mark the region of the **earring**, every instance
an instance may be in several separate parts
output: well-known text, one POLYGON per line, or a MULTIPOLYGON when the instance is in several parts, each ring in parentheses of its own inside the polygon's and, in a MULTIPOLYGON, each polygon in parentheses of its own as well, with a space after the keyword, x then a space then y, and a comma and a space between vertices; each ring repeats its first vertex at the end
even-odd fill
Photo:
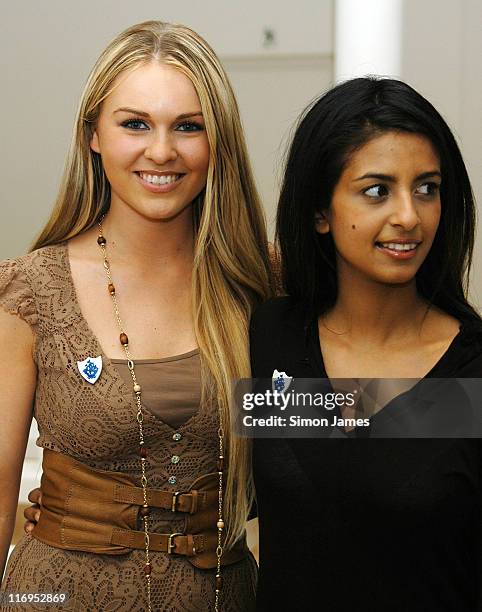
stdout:
POLYGON ((318 233, 322 234, 329 233, 330 229, 328 221, 324 215, 320 213, 315 213, 315 231, 318 233))

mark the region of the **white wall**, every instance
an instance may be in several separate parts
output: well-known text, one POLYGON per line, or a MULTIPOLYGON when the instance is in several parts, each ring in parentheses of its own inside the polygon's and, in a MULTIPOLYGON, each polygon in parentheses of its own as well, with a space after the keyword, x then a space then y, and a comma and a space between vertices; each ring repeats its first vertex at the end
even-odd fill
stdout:
POLYGON ((261 199, 265 206, 271 237, 274 232, 274 223, 276 207, 283 167, 284 156, 297 118, 310 100, 331 86, 332 80, 332 55, 301 55, 293 56, 250 59, 231 59, 224 61, 237 93, 249 149, 259 188, 261 199))
MULTIPOLYGON (((454 131, 465 159, 479 206, 479 217, 482 224, 482 61, 482 2, 478 0, 462 0, 441 2, 437 0, 404 0, 403 18, 402 77, 430 100, 441 113, 454 131)), ((479 229, 472 278, 472 293, 474 302, 482 308, 482 229, 479 229)))

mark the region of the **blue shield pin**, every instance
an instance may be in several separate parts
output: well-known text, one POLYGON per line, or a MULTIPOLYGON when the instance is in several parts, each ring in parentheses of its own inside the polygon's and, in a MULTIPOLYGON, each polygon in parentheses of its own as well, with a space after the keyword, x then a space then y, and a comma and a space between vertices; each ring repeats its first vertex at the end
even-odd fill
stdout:
POLYGON ((285 372, 281 372, 275 369, 272 376, 272 385, 273 391, 276 391, 280 393, 283 393, 287 391, 293 379, 293 377, 288 376, 285 372))
POLYGON ((89 357, 82 361, 77 361, 78 368, 81 375, 88 383, 93 384, 99 379, 102 369, 102 356, 96 357, 89 357))

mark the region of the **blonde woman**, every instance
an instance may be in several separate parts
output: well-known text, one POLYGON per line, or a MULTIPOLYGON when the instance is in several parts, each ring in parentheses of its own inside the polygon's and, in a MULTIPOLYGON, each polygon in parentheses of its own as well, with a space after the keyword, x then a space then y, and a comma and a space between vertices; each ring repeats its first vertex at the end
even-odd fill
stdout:
POLYGON ((243 439, 230 439, 228 401, 231 379, 249 375, 247 328, 252 309, 270 294, 269 268, 264 221, 251 173, 235 98, 220 63, 206 42, 186 27, 152 21, 133 26, 114 39, 95 64, 82 96, 64 176, 54 213, 29 254, 0 264, 0 365, 3 383, 0 398, 0 477, 4 487, 0 502, 0 565, 3 570, 12 532, 23 460, 32 414, 37 419, 44 456, 41 517, 31 535, 26 535, 13 551, 4 577, 2 610, 8 610, 25 593, 29 609, 100 610, 251 610, 254 605, 256 566, 245 545, 244 526, 251 499, 249 452, 243 439))

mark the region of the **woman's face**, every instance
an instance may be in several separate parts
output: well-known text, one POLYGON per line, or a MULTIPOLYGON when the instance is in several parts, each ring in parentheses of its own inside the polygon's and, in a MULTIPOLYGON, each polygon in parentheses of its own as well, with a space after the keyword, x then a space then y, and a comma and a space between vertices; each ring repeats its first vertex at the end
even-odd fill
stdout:
POLYGON ((103 102, 91 145, 92 150, 100 154, 105 172, 111 186, 111 207, 128 207, 144 217, 154 220, 168 220, 175 217, 187 209, 193 200, 205 187, 209 162, 209 146, 199 99, 192 83, 183 73, 170 66, 152 61, 118 77, 115 88, 103 102))
POLYGON ((438 226, 441 212, 440 191, 441 176, 439 158, 430 141, 424 136, 402 132, 388 132, 374 138, 351 155, 335 188, 329 209, 316 217, 315 226, 319 233, 331 233, 336 248, 338 274, 362 277, 386 284, 401 284, 413 280, 432 245, 438 226))

